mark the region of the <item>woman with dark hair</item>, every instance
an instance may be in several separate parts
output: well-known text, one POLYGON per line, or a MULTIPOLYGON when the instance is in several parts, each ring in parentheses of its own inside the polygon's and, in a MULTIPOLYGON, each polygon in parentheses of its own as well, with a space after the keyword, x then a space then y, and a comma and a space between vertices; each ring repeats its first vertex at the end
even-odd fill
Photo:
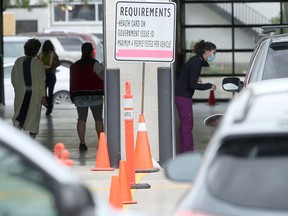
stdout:
POLYGON ((212 43, 202 40, 194 45, 194 51, 195 55, 188 60, 180 69, 179 75, 175 85, 175 101, 180 120, 180 131, 179 135, 180 139, 179 148, 179 153, 190 151, 194 151, 193 134, 192 132, 193 128, 193 115, 192 98, 194 94, 195 90, 216 90, 216 85, 209 83, 203 83, 200 77, 202 67, 210 67, 208 62, 212 62, 216 56, 216 45, 212 43))
POLYGON ((103 101, 104 81, 103 83, 104 75, 104 68, 97 60, 92 57, 94 49, 91 43, 87 42, 82 44, 81 50, 82 54, 81 58, 70 66, 70 93, 71 99, 75 105, 77 109, 78 118, 77 121, 77 130, 80 142, 79 146, 79 150, 88 150, 85 139, 86 126, 86 122, 88 114, 88 108, 92 112, 95 123, 95 127, 99 140, 100 133, 103 132, 103 119, 102 115, 103 109, 103 101))
POLYGON ((34 39, 29 39, 24 46, 24 50, 25 56, 20 57, 16 60, 12 70, 11 77, 11 82, 14 88, 15 95, 14 104, 14 114, 12 118, 13 125, 20 129, 30 132, 30 136, 34 139, 39 131, 39 127, 41 112, 41 104, 47 106, 46 96, 45 91, 45 71, 42 63, 39 59, 35 58, 37 55, 41 46, 40 40, 34 39))
POLYGON ((54 46, 50 40, 46 40, 43 44, 42 49, 39 55, 38 56, 39 59, 43 62, 46 74, 46 92, 48 89, 47 95, 47 99, 48 105, 46 113, 47 117, 48 116, 51 114, 53 107, 53 99, 54 89, 56 82, 56 76, 55 71, 56 73, 56 68, 54 64, 54 61, 56 57, 56 54, 54 46))

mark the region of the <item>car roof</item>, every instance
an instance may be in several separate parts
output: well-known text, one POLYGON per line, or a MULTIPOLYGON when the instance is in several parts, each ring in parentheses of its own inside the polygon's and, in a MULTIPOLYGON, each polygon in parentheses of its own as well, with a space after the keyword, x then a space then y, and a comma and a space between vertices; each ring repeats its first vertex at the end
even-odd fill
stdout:
POLYGON ((18 41, 25 42, 32 37, 26 36, 14 35, 12 36, 4 36, 3 39, 4 42, 13 41, 13 42, 18 41))
POLYGON ((219 129, 225 134, 235 135, 240 134, 271 133, 287 133, 288 129, 288 104, 285 100, 288 96, 288 78, 281 79, 275 79, 252 83, 242 92, 237 97, 232 100, 227 109, 222 121, 219 126, 219 129))

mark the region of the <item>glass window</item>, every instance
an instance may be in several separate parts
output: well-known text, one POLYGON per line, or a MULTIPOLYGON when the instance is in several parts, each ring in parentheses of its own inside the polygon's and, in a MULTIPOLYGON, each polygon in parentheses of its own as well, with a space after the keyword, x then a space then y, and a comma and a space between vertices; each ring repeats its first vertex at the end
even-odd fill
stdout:
POLYGON ((287 185, 288 173, 288 169, 287 165, 288 161, 288 136, 278 136, 276 137, 267 135, 260 137, 234 137, 226 140, 220 148, 208 172, 208 179, 209 188, 214 196, 231 203, 242 206, 284 210, 288 210, 287 201, 288 203, 288 190, 287 185))
POLYGON ((234 53, 235 65, 235 74, 238 75, 242 75, 242 76, 246 75, 248 66, 249 64, 250 59, 252 55, 252 52, 236 52, 234 53))
POLYGON ((206 41, 210 41, 216 45, 218 50, 219 49, 232 49, 232 29, 230 28, 218 28, 212 27, 214 28, 187 28, 186 31, 186 49, 192 49, 197 42, 203 39, 206 41))
POLYGON ((103 5, 101 4, 97 4, 98 8, 98 19, 99 21, 103 21, 104 17, 104 12, 103 5))
POLYGON ((62 22, 66 20, 65 16, 66 8, 65 4, 55 4, 53 5, 54 17, 54 21, 62 21, 62 22))
POLYGON ((243 28, 236 28, 234 29, 235 39, 235 43, 234 48, 237 49, 249 49, 253 50, 255 47, 259 38, 259 33, 261 33, 262 29, 260 28, 245 27, 243 28))
POLYGON ((263 76, 263 80, 269 79, 282 78, 288 78, 287 67, 284 66, 287 64, 288 48, 288 42, 277 42, 279 43, 274 43, 270 45, 267 56, 265 64, 263 76))
POLYGON ((231 11, 231 4, 225 3, 206 3, 204 4, 187 4, 185 9, 186 9, 185 13, 186 17, 186 25, 213 25, 218 24, 227 25, 227 24, 231 25, 231 22, 232 18, 231 13, 228 12, 231 11), (209 14, 209 16, 203 16, 203 14, 209 14))
POLYGON ((69 17, 69 21, 95 21, 96 17, 95 16, 95 5, 84 4, 82 5, 73 5, 71 8, 71 10, 68 10, 69 17))
POLYGON ((102 2, 88 3, 76 2, 72 2, 68 1, 70 2, 65 4, 61 3, 52 3, 52 8, 53 12, 52 13, 54 17, 54 22, 88 22, 103 21, 103 7, 102 2))
POLYGON ((0 190, 1 194, 0 199, 0 215, 39 216, 39 215, 48 216, 58 216, 57 205, 55 198, 52 191, 51 179, 46 176, 40 171, 36 169, 19 155, 0 145, 0 190))
POLYGON ((279 2, 273 3, 264 3, 259 2, 255 3, 235 3, 234 6, 234 19, 235 23, 244 24, 248 24, 257 25, 279 23, 280 19, 280 4, 279 2))

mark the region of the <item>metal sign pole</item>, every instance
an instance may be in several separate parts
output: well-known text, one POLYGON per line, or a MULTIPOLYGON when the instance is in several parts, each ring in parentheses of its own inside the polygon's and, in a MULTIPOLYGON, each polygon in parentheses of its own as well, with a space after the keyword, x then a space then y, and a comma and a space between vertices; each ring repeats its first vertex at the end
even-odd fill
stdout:
POLYGON ((142 91, 141 106, 141 114, 144 114, 144 95, 145 81, 145 62, 143 62, 142 65, 142 91))

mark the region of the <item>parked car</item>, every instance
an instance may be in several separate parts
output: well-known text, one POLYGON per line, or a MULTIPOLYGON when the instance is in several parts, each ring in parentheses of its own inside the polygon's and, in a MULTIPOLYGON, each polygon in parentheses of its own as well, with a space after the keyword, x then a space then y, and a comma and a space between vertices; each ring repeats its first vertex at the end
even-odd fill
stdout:
POLYGON ((173 160, 167 163, 165 167, 165 172, 168 177, 173 180, 192 182, 193 185, 181 200, 172 215, 181 216, 192 216, 197 215, 206 216, 241 216, 245 215, 254 216, 281 216, 288 215, 288 186, 287 182, 288 176, 288 105, 286 101, 288 97, 288 78, 283 78, 251 83, 236 97, 230 102, 221 122, 212 137, 204 154, 198 153, 188 153, 178 156, 173 160))
POLYGON ((3 39, 3 51, 4 63, 7 62, 15 62, 16 59, 21 56, 24 56, 24 45, 30 37, 24 36, 4 36, 3 39))
MULTIPOLYGON (((70 71, 67 67, 60 65, 56 70, 56 78, 57 80, 55 85, 54 92, 53 103, 56 105, 60 105, 71 104, 71 102, 69 92, 69 87, 70 71)), ((4 63, 4 84, 5 100, 5 104, 8 105, 13 105, 14 101, 14 89, 11 83, 11 72, 14 64, 14 60, 13 62, 8 62, 4 63)))
POLYGON ((65 62, 70 65, 81 58, 81 46, 84 42, 88 42, 92 43, 95 50, 94 56, 98 61, 102 63, 103 61, 103 46, 100 40, 95 35, 86 33, 72 32, 57 32, 43 33, 32 32, 23 34, 24 35, 38 38, 42 43, 46 40, 51 38, 55 38, 59 41, 60 45, 56 44, 55 47, 56 51, 60 58, 60 62, 62 58, 64 62, 65 56, 69 56, 69 53, 72 52, 74 57, 73 56, 73 60, 68 61, 67 59, 65 62), (62 48, 59 47, 61 46, 62 48))
MULTIPOLYGON (((81 57, 81 46, 83 41, 77 37, 67 38, 62 39, 61 42, 58 38, 54 37, 40 37, 42 38, 38 38, 42 44, 43 44, 45 40, 49 39, 52 42, 59 57, 59 59, 62 65, 69 67, 70 65, 81 57)), ((19 57, 24 55, 24 45, 27 41, 29 39, 35 36, 22 36, 18 35, 16 36, 4 36, 3 38, 4 50, 4 63, 7 62, 13 62, 19 57)))
POLYGON ((273 34, 275 31, 285 27, 287 28, 287 26, 269 26, 265 27, 262 27, 264 36, 259 40, 254 50, 249 63, 247 72, 243 83, 238 77, 232 77, 224 78, 222 85, 224 90, 232 92, 239 92, 250 83, 256 82, 269 79, 285 78, 288 77, 288 74, 285 66, 287 62, 288 48, 288 34, 273 34))
MULTIPOLYGON (((83 31, 78 29, 70 29, 64 28, 66 29, 60 28, 55 28, 51 27, 53 28, 46 28, 42 31, 45 33, 63 32, 66 33, 72 32, 73 33, 83 33, 83 31)), ((103 45, 103 33, 99 33, 101 32, 97 33, 91 33, 94 35, 98 38, 99 38, 99 39, 103 45)))

